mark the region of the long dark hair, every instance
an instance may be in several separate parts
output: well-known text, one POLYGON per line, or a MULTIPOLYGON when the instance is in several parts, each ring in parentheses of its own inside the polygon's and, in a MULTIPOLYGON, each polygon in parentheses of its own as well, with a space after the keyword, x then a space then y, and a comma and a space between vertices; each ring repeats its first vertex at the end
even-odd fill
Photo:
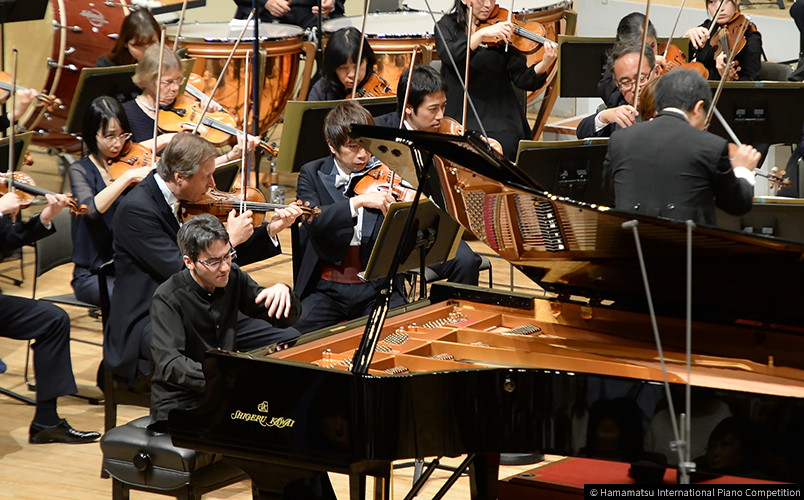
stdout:
POLYGON ((97 136, 98 132, 106 132, 109 122, 113 119, 117 119, 124 133, 129 133, 131 129, 129 122, 121 104, 114 98, 107 96, 101 96, 94 99, 91 103, 84 116, 82 126, 82 132, 83 140, 90 153, 97 155, 98 151, 97 136))
MULTIPOLYGON (((327 44, 322 63, 322 78, 327 89, 332 92, 345 95, 346 89, 338 78, 336 72, 337 68, 351 60, 356 64, 361 41, 363 45, 362 59, 367 63, 365 77, 355 84, 358 88, 366 82, 373 71, 376 64, 376 55, 357 28, 349 27, 337 30, 331 37, 327 44)), ((359 68, 356 68, 356 78, 359 74, 359 68)))
POLYGON ((458 27, 465 30, 467 25, 468 9, 466 5, 460 0, 455 0, 453 7, 449 14, 454 14, 454 19, 458 27))
POLYGON ((116 65, 124 65, 133 64, 137 62, 130 53, 126 45, 132 41, 142 43, 153 40, 154 37, 159 37, 160 31, 159 25, 153 16, 148 10, 143 8, 135 11, 128 15, 123 21, 118 38, 111 52, 105 57, 111 61, 116 65))

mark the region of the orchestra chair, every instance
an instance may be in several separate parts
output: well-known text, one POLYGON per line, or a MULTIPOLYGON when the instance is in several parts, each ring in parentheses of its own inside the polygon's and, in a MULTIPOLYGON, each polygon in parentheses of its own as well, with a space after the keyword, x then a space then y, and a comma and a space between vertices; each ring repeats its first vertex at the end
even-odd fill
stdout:
POLYGON ((222 460, 222 456, 173 446, 170 434, 156 432, 147 428, 151 417, 145 416, 106 432, 99 443, 103 454, 102 475, 111 476, 113 483, 112 492, 114 500, 128 500, 130 491, 135 490, 172 496, 179 499, 196 500, 206 493, 248 478, 244 472, 222 460))
POLYGON ((765 61, 761 61, 761 67, 759 75, 759 80, 764 81, 788 81, 789 76, 793 70, 790 65, 782 63, 765 61))
MULTIPOLYGON (((414 269, 405 273, 410 282, 411 290, 409 294, 409 298, 411 302, 417 299, 416 294, 419 289, 418 286, 418 282, 420 273, 420 269, 414 269)), ((481 263, 479 267, 480 272, 488 271, 488 278, 489 288, 493 288, 493 272, 491 263, 489 257, 481 254, 481 263)), ((447 279, 447 277, 439 275, 429 267, 425 267, 425 283, 430 283, 447 279)))
MULTIPOLYGON (((104 431, 108 432, 117 426, 117 406, 121 404, 150 408, 150 381, 142 387, 129 388, 126 382, 118 379, 114 376, 111 370, 104 369, 102 361, 99 370, 99 382, 102 382, 104 397, 104 431)), ((114 270, 114 261, 110 260, 100 267, 98 273, 100 297, 101 316, 104 333, 110 310, 110 298, 107 283, 107 278, 114 270)))

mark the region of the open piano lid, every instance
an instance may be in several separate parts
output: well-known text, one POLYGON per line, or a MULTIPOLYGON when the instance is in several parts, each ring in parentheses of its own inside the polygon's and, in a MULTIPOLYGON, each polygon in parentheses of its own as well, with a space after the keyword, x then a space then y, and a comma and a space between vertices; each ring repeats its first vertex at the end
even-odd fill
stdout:
MULTIPOLYGON (((639 312, 647 312, 647 302, 632 229, 622 228, 624 222, 636 219, 657 315, 682 317, 685 312, 687 225, 682 222, 636 215, 552 195, 510 161, 494 151, 476 134, 470 131, 466 136, 452 136, 354 124, 352 133, 365 147, 410 182, 416 181, 411 167, 414 154, 426 159, 432 153, 453 164, 443 167, 436 162, 436 171, 428 173, 431 180, 437 172, 439 182, 427 182, 426 189, 465 228, 546 290, 565 298, 580 295, 591 302, 639 312)), ((804 333, 804 309, 796 306, 804 302, 804 245, 774 238, 700 226, 693 230, 692 293, 694 319, 788 327, 804 333), (784 297, 780 298, 775 290, 784 290, 784 297)))

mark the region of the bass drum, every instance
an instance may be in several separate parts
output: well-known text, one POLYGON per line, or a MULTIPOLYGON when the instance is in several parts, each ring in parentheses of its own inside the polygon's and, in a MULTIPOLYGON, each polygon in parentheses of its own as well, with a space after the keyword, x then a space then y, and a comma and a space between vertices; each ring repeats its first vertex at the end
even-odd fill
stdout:
MULTIPOLYGON (((436 57, 433 19, 428 12, 399 12, 397 13, 379 13, 369 14, 366 20, 365 35, 377 58, 375 72, 381 76, 395 92, 400 76, 410 65, 413 49, 417 46, 421 46, 421 52, 416 55, 416 64, 427 64, 436 57)), ((323 23, 323 31, 327 39, 337 30, 347 27, 355 27, 359 30, 362 24, 362 16, 350 16, 333 19, 323 23)))
MULTIPOLYGON (((287 102, 292 96, 299 75, 300 55, 304 51, 307 63, 313 61, 315 48, 313 44, 304 41, 304 31, 297 26, 274 23, 260 23, 260 42, 263 64, 259 69, 263 86, 260 90, 260 134, 266 134, 269 128, 276 124, 283 113, 287 102)), ((187 49, 187 57, 196 59, 191 71, 202 78, 201 91, 209 96, 242 28, 231 27, 228 23, 196 23, 183 25, 179 46, 187 49)), ((211 97, 238 120, 238 127, 242 127, 244 86, 250 84, 251 78, 245 74, 245 59, 252 52, 253 35, 251 31, 247 31, 238 47, 217 91, 211 97)), ((312 64, 305 64, 301 93, 306 94, 306 89, 309 84, 312 64)), ((175 40, 176 26, 168 30, 168 39, 175 40)))
POLYGON ((44 20, 15 23, 6 26, 7 46, 16 45, 19 52, 19 66, 18 85, 40 89, 59 98, 63 103, 62 107, 46 112, 43 108, 33 112, 19 122, 27 129, 38 132, 32 138, 33 143, 50 148, 73 150, 81 147, 76 137, 63 133, 82 67, 95 67, 97 58, 111 51, 123 20, 128 13, 125 1, 106 2, 83 0, 53 0, 44 20), (46 40, 52 41, 51 49, 47 49, 46 40))

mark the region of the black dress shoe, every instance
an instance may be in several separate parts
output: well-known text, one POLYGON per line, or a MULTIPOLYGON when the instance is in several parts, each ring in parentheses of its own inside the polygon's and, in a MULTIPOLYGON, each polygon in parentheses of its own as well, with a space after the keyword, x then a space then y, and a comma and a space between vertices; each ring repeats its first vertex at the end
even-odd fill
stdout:
POLYGON ((47 427, 36 423, 32 423, 29 430, 29 443, 34 444, 40 444, 57 442, 62 443, 76 444, 93 442, 100 438, 101 433, 92 431, 88 432, 80 431, 73 429, 65 419, 61 419, 58 425, 47 427))

